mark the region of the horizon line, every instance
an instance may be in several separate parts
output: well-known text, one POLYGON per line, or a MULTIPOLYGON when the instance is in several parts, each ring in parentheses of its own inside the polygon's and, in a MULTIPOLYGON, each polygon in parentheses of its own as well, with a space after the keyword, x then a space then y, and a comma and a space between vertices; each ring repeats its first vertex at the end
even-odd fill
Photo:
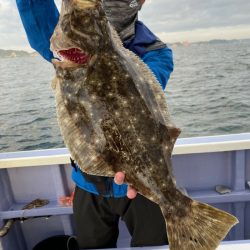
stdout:
MULTIPOLYGON (((167 44, 170 45, 181 44, 185 45, 186 44, 206 43, 208 43, 214 41, 235 41, 250 40, 250 36, 249 38, 242 38, 236 39, 238 38, 233 39, 219 38, 216 39, 216 38, 208 40, 193 41, 185 40, 178 41, 174 42, 169 42, 163 41, 167 44)), ((21 51, 26 52, 31 54, 34 53, 39 53, 31 48, 26 49, 10 48, 0 48, 0 50, 21 51)))

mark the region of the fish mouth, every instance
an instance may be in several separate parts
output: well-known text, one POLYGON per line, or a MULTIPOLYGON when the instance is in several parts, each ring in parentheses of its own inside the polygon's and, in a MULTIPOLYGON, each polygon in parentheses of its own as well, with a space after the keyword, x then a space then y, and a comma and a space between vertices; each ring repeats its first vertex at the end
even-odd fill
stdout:
POLYGON ((53 63, 57 65, 65 68, 68 67, 75 67, 85 65, 87 65, 91 58, 91 56, 86 52, 78 48, 74 48, 76 47, 72 48, 68 48, 58 49, 56 52, 56 58, 58 59, 53 59, 53 63))
POLYGON ((90 59, 90 55, 89 55, 85 52, 78 48, 70 48, 68 49, 64 49, 57 51, 57 53, 61 59, 72 62, 78 64, 87 64, 90 59))

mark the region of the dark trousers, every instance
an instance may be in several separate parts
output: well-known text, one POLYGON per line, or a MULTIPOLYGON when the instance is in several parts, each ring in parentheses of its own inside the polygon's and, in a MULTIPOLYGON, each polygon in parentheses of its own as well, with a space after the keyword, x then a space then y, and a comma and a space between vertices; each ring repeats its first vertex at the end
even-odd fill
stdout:
POLYGON ((138 194, 135 199, 131 200, 126 197, 122 198, 107 198, 90 193, 76 187, 73 204, 74 218, 76 226, 77 240, 80 248, 115 248, 119 232, 118 227, 119 217, 125 222, 132 237, 131 243, 131 247, 164 245, 168 244, 165 221, 160 210, 159 206, 138 194))

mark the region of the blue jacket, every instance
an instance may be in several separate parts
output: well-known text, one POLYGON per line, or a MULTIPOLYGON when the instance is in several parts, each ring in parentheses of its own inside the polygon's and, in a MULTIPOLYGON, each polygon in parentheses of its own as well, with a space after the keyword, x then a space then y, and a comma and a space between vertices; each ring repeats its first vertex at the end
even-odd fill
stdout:
MULTIPOLYGON (((22 22, 25 29, 30 46, 34 49, 48 61, 51 62, 53 55, 50 49, 50 38, 52 35, 59 18, 59 13, 53 0, 16 0, 17 5, 22 22)), ((142 22, 138 22, 135 37, 133 40, 128 43, 124 43, 125 47, 137 53, 153 72, 164 90, 165 87, 173 70, 173 62, 172 51, 168 47, 148 52, 144 49, 148 44, 152 44, 157 38, 142 22)), ((94 184, 87 181, 78 168, 73 168, 72 173, 72 178, 76 185, 85 190, 95 194, 99 194, 94 184)), ((113 193, 114 197, 122 197, 126 196, 127 189, 127 185, 116 185, 113 181, 113 193)))

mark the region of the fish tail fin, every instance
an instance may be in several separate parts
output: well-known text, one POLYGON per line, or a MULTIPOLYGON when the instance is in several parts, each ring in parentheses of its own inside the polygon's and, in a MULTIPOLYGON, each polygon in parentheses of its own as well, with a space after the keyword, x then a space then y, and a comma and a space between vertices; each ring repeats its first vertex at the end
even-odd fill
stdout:
POLYGON ((238 223, 237 218, 228 213, 221 210, 205 204, 192 200, 185 196, 189 201, 189 207, 178 211, 178 209, 172 210, 174 212, 168 212, 162 208, 163 213, 166 221, 167 231, 170 248, 172 250, 212 250, 217 248, 220 243, 225 237, 229 231, 234 225, 238 223))

